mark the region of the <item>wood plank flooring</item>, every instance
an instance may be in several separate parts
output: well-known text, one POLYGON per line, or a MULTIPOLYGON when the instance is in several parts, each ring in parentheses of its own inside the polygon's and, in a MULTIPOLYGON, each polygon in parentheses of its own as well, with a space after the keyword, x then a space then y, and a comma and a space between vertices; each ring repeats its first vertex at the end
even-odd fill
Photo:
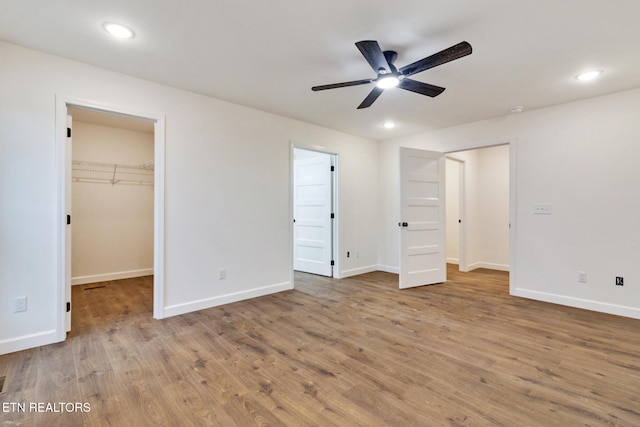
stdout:
POLYGON ((73 328, 66 342, 0 356, 0 377, 6 377, 0 403, 27 403, 26 412, 0 411, 0 425, 44 426, 153 426, 579 426, 640 426, 640 321, 508 296, 508 273, 481 270, 463 274, 450 266, 448 283, 399 291, 396 275, 380 272, 339 280, 297 273, 295 290, 161 320, 152 320, 152 281, 150 277, 73 287, 73 328), (29 412, 29 403, 90 403, 90 412, 29 412))

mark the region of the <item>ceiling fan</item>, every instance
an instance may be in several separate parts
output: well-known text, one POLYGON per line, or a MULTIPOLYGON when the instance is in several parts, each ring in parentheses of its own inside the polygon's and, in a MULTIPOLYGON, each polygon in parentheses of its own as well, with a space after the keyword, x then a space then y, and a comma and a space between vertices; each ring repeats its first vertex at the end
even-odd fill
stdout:
POLYGON ((386 88, 396 87, 431 97, 437 96, 443 92, 445 88, 421 82, 408 78, 412 75, 468 55, 472 53, 472 47, 468 42, 464 41, 439 52, 398 69, 393 64, 397 57, 397 52, 388 50, 383 52, 377 42, 372 40, 366 40, 355 43, 362 54, 377 74, 375 78, 358 80, 312 87, 312 91, 316 91, 367 84, 375 82, 376 86, 357 108, 361 109, 370 107, 386 88))

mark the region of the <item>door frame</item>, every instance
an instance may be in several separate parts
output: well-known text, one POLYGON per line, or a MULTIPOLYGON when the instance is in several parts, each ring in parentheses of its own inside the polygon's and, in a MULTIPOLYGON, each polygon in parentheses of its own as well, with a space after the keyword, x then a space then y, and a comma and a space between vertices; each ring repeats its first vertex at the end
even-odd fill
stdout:
POLYGON ((290 193, 289 198, 289 221, 290 227, 289 240, 291 281, 292 287, 295 287, 294 272, 294 223, 293 212, 294 208, 293 203, 294 181, 294 150, 298 149, 326 154, 331 156, 331 163, 334 168, 331 185, 332 197, 332 210, 335 215, 332 224, 332 256, 334 263, 332 270, 332 278, 341 278, 340 272, 339 247, 339 223, 340 219, 338 199, 339 157, 337 153, 325 150, 321 148, 307 146, 290 142, 290 182, 289 189, 290 193))
POLYGON ((509 146, 509 249, 509 291, 512 296, 516 290, 515 282, 517 263, 517 253, 516 248, 517 232, 516 218, 517 220, 517 204, 516 175, 517 145, 517 138, 513 137, 506 137, 508 138, 478 142, 471 142, 448 148, 443 149, 442 152, 446 155, 454 154, 459 152, 505 145, 509 146))
POLYGON ((90 100, 75 98, 57 94, 55 98, 55 134, 56 168, 58 197, 56 222, 57 236, 57 243, 56 248, 57 260, 56 315, 57 321, 56 336, 59 341, 65 341, 67 332, 66 323, 66 307, 67 301, 66 294, 67 284, 71 279, 71 272, 67 262, 66 228, 67 202, 72 195, 67 190, 67 170, 70 166, 66 161, 68 152, 67 135, 67 121, 68 107, 72 107, 104 113, 128 116, 154 122, 154 282, 153 313, 154 319, 161 319, 165 317, 164 308, 164 297, 165 293, 164 278, 164 236, 165 152, 165 116, 161 114, 137 111, 124 107, 102 103, 90 100))
POLYGON ((445 159, 458 163, 458 218, 459 222, 458 235, 458 261, 459 269, 462 273, 468 271, 467 267, 466 258, 466 209, 465 186, 465 169, 466 165, 465 161, 454 157, 450 154, 446 154, 445 159))

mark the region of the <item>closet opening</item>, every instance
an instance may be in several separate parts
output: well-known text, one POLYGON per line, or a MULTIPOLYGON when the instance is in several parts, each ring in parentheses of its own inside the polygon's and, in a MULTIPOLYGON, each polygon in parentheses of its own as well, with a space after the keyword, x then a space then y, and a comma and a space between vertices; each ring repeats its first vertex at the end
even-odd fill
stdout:
POLYGON ((142 119, 72 107, 67 110, 72 119, 71 148, 71 265, 72 305, 77 312, 86 308, 79 305, 80 301, 93 301, 107 322, 117 313, 124 313, 144 309, 151 311, 153 302, 154 220, 154 122, 142 119))
MULTIPOLYGON (((82 304, 91 305, 92 318, 101 325, 117 321, 138 310, 140 314, 158 319, 164 318, 164 116, 137 112, 56 96, 56 143, 60 226, 59 231, 58 320, 57 337, 62 342, 72 328, 73 310, 83 310, 82 304)), ((80 323, 74 323, 81 334, 80 323)), ((85 315, 76 318, 86 319, 85 315)))

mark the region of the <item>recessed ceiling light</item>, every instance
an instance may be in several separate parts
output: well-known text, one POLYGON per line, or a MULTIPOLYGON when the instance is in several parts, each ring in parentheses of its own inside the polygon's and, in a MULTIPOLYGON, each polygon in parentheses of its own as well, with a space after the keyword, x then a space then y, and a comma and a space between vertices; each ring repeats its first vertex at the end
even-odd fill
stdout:
POLYGON ((117 38, 124 39, 129 39, 134 37, 135 35, 134 31, 124 25, 112 22, 106 22, 101 25, 105 31, 111 35, 117 38))
POLYGON ((391 121, 388 121, 383 124, 383 125, 385 129, 393 129, 396 125, 395 123, 391 121))
POLYGON ((576 79, 580 81, 589 81, 594 79, 602 75, 603 71, 601 70, 591 70, 579 74, 575 76, 576 79))

